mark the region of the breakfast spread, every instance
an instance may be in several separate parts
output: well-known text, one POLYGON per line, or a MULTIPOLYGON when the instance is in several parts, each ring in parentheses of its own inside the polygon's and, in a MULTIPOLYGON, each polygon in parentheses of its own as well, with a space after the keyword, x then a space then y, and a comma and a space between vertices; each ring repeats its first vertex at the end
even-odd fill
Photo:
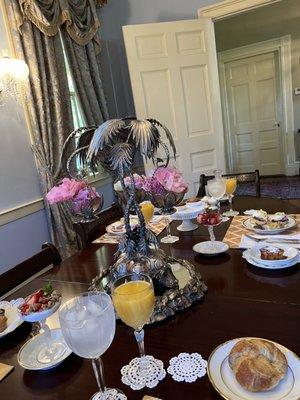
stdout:
POLYGON ((52 308, 60 300, 61 296, 57 291, 53 290, 51 283, 47 283, 43 288, 38 290, 26 298, 23 304, 18 307, 19 312, 23 315, 30 315, 28 314, 44 311, 52 308))
POLYGON ((289 220, 289 219, 285 213, 281 212, 277 212, 273 215, 268 215, 266 211, 262 210, 255 210, 252 215, 252 216, 250 220, 253 227, 253 228, 257 229, 266 230, 271 230, 283 228, 288 224, 289 220))
POLYGON ((268 391, 276 387, 285 376, 287 372, 288 364, 285 355, 271 342, 261 339, 242 339, 233 347, 229 355, 229 363, 230 367, 234 373, 236 379, 241 386, 247 390, 253 392, 268 391))
POLYGON ((5 329, 6 331, 7 325, 7 317, 5 315, 5 311, 4 309, 0 309, 0 333, 4 331, 5 329))
POLYGON ((279 248, 274 246, 266 246, 260 249, 261 257, 262 260, 282 260, 287 258, 284 254, 284 249, 279 248))

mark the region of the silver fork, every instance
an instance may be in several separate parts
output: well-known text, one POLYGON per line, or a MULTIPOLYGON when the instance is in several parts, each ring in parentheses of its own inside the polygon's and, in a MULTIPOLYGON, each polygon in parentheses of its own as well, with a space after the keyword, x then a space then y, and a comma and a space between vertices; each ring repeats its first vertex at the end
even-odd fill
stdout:
POLYGON ((247 237, 255 241, 256 242, 263 242, 278 243, 283 242, 281 243, 299 244, 300 244, 300 240, 296 239, 280 238, 276 239, 276 238, 273 239, 268 237, 264 238, 257 238, 248 234, 243 234, 247 237))

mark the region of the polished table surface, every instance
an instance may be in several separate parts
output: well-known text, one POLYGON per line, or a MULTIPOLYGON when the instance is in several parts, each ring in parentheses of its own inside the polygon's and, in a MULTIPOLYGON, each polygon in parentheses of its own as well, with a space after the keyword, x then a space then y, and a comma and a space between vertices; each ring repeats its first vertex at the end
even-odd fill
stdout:
MULTIPOLYGON (((193 252, 192 247, 195 243, 207 239, 207 230, 200 226, 195 232, 175 232, 180 235, 180 240, 174 244, 161 246, 164 250, 175 257, 187 259, 193 263, 202 276, 208 287, 208 291, 203 303, 194 304, 191 308, 161 323, 146 328, 145 344, 147 353, 161 359, 167 367, 170 358, 182 352, 199 352, 206 360, 216 346, 230 339, 246 336, 262 337, 278 342, 300 355, 299 328, 300 306, 300 282, 299 265, 285 271, 277 272, 263 271, 249 265, 242 259, 240 249, 231 249, 226 253, 217 257, 207 258, 193 252)), ((1 399, 75 399, 81 400, 88 399, 97 389, 90 362, 82 359, 73 354, 59 366, 51 371, 39 373, 22 369, 17 363, 17 353, 22 344, 27 341, 32 327, 24 323, 13 333, 0 340, 0 361, 15 366, 15 370, 1 382, 1 399)), ((122 384, 120 377, 120 368, 138 354, 132 330, 119 321, 114 341, 103 357, 107 386, 121 388, 130 400, 141 400, 145 393, 165 400, 183 399, 187 400, 200 399, 215 400, 223 398, 214 390, 207 376, 192 384, 177 383, 168 375, 156 388, 134 391, 122 384)), ((113 262, 113 255, 116 249, 115 245, 91 245, 17 291, 10 298, 24 296, 41 287, 46 281, 51 280, 56 289, 62 293, 64 301, 87 290, 92 278, 113 262)), ((300 213, 300 203, 270 199, 248 198, 237 198, 234 205, 239 210, 263 208, 269 212, 284 211, 288 213, 300 213)), ((230 223, 224 223, 216 228, 216 237, 222 239, 230 223)), ((57 314, 49 319, 50 326, 55 327, 57 323, 57 314)), ((178 224, 174 222, 171 229, 175 229, 178 224)))

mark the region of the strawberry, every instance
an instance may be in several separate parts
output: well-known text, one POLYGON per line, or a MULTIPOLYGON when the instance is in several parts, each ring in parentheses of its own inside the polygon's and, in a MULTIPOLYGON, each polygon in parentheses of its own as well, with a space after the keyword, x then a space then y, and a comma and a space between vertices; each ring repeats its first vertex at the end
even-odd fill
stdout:
POLYGON ((29 300, 26 301, 27 304, 32 305, 39 302, 40 297, 42 297, 44 293, 42 289, 38 290, 37 292, 33 293, 29 299, 29 300))

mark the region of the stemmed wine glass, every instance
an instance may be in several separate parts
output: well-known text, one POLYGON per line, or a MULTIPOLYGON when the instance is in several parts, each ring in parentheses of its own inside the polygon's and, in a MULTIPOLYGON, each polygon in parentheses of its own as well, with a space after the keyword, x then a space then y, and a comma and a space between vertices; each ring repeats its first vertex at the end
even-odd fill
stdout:
POLYGON ((106 388, 104 379, 103 364, 100 356, 106 351, 113 341, 116 326, 114 308, 110 296, 103 292, 86 292, 72 299, 65 303, 59 312, 59 317, 61 328, 65 341, 73 352, 83 358, 91 359, 99 390, 97 393, 92 396, 91 400, 126 400, 127 398, 120 390, 106 388))
POLYGON ((144 344, 144 332, 143 328, 150 318, 153 311, 155 300, 153 284, 151 279, 148 275, 141 273, 132 273, 119 278, 112 285, 112 299, 117 313, 123 322, 134 329, 134 333, 138 346, 140 357, 132 360, 129 365, 122 368, 123 382, 138 390, 146 386, 151 387, 151 382, 160 380, 164 378, 166 374, 161 361, 155 359, 151 356, 146 356, 144 344))
POLYGON ((223 215, 229 217, 233 217, 240 214, 239 213, 239 212, 233 210, 232 203, 234 195, 237 185, 237 181, 236 177, 231 177, 226 179, 226 193, 228 196, 230 206, 230 210, 227 211, 223 213, 223 215))
POLYGON ((171 213, 164 213, 164 219, 166 223, 166 227, 167 235, 162 238, 161 237, 161 242, 164 243, 174 243, 179 240, 179 237, 174 235, 171 235, 170 225, 171 219, 171 213))
POLYGON ((149 222, 152 220, 154 213, 154 205, 149 201, 145 201, 141 203, 140 204, 140 208, 144 218, 146 226, 148 227, 149 222))

